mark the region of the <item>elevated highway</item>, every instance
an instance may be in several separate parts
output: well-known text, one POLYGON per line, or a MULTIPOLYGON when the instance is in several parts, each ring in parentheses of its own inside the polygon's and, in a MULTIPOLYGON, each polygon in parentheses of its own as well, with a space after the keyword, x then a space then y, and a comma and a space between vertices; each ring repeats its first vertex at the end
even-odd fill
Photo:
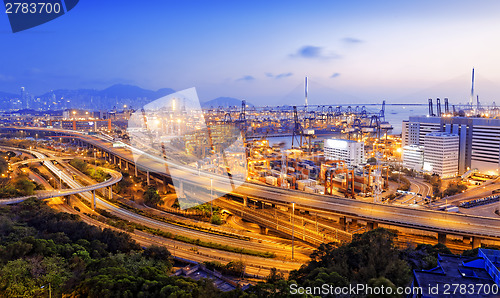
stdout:
POLYGON ((240 197, 244 200, 255 200, 283 206, 290 206, 294 202, 296 209, 326 214, 335 214, 341 217, 365 221, 370 227, 374 227, 378 224, 386 224, 394 226, 436 232, 441 242, 446 241, 446 234, 458 235, 471 238, 474 246, 480 245, 480 239, 500 240, 500 220, 493 218, 452 213, 384 204, 365 202, 333 196, 327 196, 277 188, 265 185, 245 182, 235 190, 227 183, 227 177, 210 173, 201 173, 196 169, 170 161, 166 162, 162 158, 149 155, 136 148, 126 145, 120 148, 114 147, 111 142, 92 136, 82 134, 78 132, 54 129, 34 128, 0 128, 4 130, 22 130, 28 132, 39 133, 43 132, 75 138, 102 152, 111 162, 118 160, 120 164, 125 163, 126 167, 131 166, 140 171, 151 173, 170 179, 181 179, 181 184, 192 185, 210 192, 211 180, 214 192, 224 194, 226 189, 231 189, 231 194, 240 197), (133 153, 141 155, 136 164, 133 153), (168 172, 165 172, 165 163, 168 163, 168 172))
MULTIPOLYGON (((79 187, 68 189, 63 189, 55 191, 41 192, 33 195, 15 198, 4 199, 0 199, 0 204, 14 204, 19 203, 29 198, 34 197, 41 199, 45 199, 64 196, 93 192, 93 196, 95 201, 95 190, 112 186, 117 183, 122 179, 122 174, 116 171, 104 168, 100 168, 112 177, 103 182, 87 186, 79 187)), ((51 161, 59 158, 48 158, 43 154, 36 151, 3 146, 0 146, 1 149, 6 150, 13 150, 25 152, 33 155, 37 157, 36 159, 30 159, 12 164, 14 165, 29 164, 27 163, 41 162, 51 171, 63 181, 71 181, 72 179, 69 175, 56 167, 51 161)))

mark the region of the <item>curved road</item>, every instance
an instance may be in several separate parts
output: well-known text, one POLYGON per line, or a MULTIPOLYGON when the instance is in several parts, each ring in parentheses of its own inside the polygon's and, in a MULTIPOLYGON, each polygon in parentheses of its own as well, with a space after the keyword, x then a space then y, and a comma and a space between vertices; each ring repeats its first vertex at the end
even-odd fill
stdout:
MULTIPOLYGON (((281 189, 263 185, 245 183, 231 192, 236 195, 261 198, 266 201, 282 204, 289 205, 293 202, 302 209, 344 214, 353 218, 404 227, 411 227, 430 231, 468 236, 480 236, 484 238, 500 239, 500 220, 492 218, 442 212, 430 210, 410 208, 402 206, 395 206, 365 202, 337 197, 312 194, 290 190, 281 189)), ((131 163, 135 163, 133 152, 142 156, 138 167, 152 172, 165 173, 165 161, 159 157, 152 156, 142 151, 125 144, 125 148, 114 148, 110 142, 97 138, 72 131, 53 129, 31 128, 13 128, 19 130, 44 131, 54 133, 59 133, 81 139, 90 144, 131 163)), ((201 174, 195 169, 167 161, 169 173, 170 177, 210 189, 210 180, 213 180, 214 189, 229 190, 231 186, 226 177, 208 173, 201 174)))
MULTIPOLYGON (((108 187, 117 183, 122 179, 122 174, 116 171, 104 168, 100 168, 104 171, 110 174, 111 178, 103 182, 83 187, 81 186, 68 189, 64 189, 55 191, 39 193, 34 195, 22 197, 6 199, 0 199, 0 204, 12 204, 19 203, 29 198, 34 197, 41 199, 45 199, 76 194, 89 193, 87 192, 107 187, 108 187)), ((50 161, 54 159, 48 159, 45 155, 39 152, 35 151, 4 146, 0 146, 3 150, 16 150, 25 152, 33 155, 37 157, 37 159, 30 159, 29 162, 41 162, 57 176, 67 183, 73 181, 72 177, 60 170, 50 161)), ((25 163, 29 160, 27 160, 16 164, 25 163)))

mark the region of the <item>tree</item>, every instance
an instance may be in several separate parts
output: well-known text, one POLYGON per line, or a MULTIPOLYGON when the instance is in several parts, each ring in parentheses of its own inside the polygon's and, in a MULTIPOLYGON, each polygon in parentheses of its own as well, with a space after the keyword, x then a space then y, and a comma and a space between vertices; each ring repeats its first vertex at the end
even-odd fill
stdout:
POLYGON ((14 184, 15 188, 19 193, 19 194, 24 196, 28 195, 32 195, 34 192, 36 185, 26 177, 20 177, 20 178, 16 180, 14 184))
POLYGON ((220 225, 222 224, 222 220, 220 215, 218 214, 214 214, 211 219, 211 223, 216 225, 220 225))
MULTIPOLYGON (((290 272, 290 278, 306 284, 310 284, 323 272, 329 276, 335 272, 339 277, 332 276, 330 277, 339 283, 343 280, 356 283, 366 283, 373 278, 385 277, 397 286, 403 286, 407 284, 411 278, 410 269, 406 262, 399 258, 399 251, 395 248, 393 240, 396 235, 387 229, 380 228, 361 234, 355 234, 351 243, 345 244, 337 248, 334 243, 323 243, 310 255, 311 261, 305 266, 296 271, 290 272)), ((322 275, 324 279, 327 276, 322 275)))
POLYGON ((467 189, 467 186, 463 183, 456 181, 458 182, 450 182, 447 187, 443 192, 443 196, 451 196, 455 194, 459 193, 467 189))
POLYGON ((152 186, 151 186, 144 192, 143 197, 143 198, 146 204, 155 207, 161 200, 161 198, 156 189, 152 186))
POLYGON ((395 285, 389 280, 388 279, 383 277, 378 277, 380 278, 374 278, 368 281, 368 286, 374 288, 381 288, 383 287, 384 289, 391 288, 392 290, 392 294, 387 294, 387 291, 384 291, 384 295, 380 294, 377 295, 373 294, 367 295, 368 298, 377 298, 381 297, 392 298, 392 297, 396 298, 401 296, 397 294, 397 289, 395 285))

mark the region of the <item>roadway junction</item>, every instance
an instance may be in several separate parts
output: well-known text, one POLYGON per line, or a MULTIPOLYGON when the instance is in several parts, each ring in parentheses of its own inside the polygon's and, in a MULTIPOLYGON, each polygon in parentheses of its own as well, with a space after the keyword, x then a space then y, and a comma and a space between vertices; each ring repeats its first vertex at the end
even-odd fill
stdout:
MULTIPOLYGON (((12 128, 2 127, 2 131, 22 131, 29 135, 48 135, 60 138, 70 139, 94 150, 98 156, 111 163, 118 164, 122 170, 130 171, 137 175, 145 176, 149 184, 152 179, 162 181, 164 185, 171 185, 175 183, 180 186, 177 196, 182 197, 189 197, 194 192, 197 200, 208 201, 226 195, 240 203, 240 209, 253 204, 262 208, 293 208, 299 212, 337 218, 341 230, 345 230, 345 226, 349 223, 364 223, 366 230, 382 225, 397 229, 407 229, 424 231, 435 234, 439 242, 446 243, 447 235, 454 237, 461 237, 473 247, 479 247, 482 241, 500 241, 500 221, 494 218, 452 213, 402 206, 367 202, 339 197, 308 193, 241 181, 237 183, 238 187, 234 187, 228 180, 227 176, 204 172, 171 159, 166 159, 152 155, 124 143, 119 147, 114 146, 115 141, 106 137, 84 134, 79 132, 55 129, 37 128, 12 128)), ((267 228, 272 228, 272 224, 258 223, 267 228)), ((232 212, 238 212, 237 206, 232 212)), ((336 240, 341 240, 338 235, 336 240)))
POLYGON ((48 157, 39 149, 31 150, 2 146, 1 150, 21 152, 37 157, 15 163, 13 166, 34 163, 42 163, 69 188, 53 189, 46 181, 44 186, 49 190, 40 192, 34 195, 25 197, 0 200, 0 204, 15 204, 32 197, 40 199, 52 199, 48 203, 62 211, 77 214, 87 223, 120 231, 122 231, 97 220, 90 215, 95 214, 94 209, 99 208, 127 221, 137 223, 155 229, 194 239, 208 240, 214 243, 236 247, 245 247, 255 251, 270 252, 276 255, 275 259, 264 258, 250 255, 219 250, 195 245, 161 237, 135 229, 131 234, 132 238, 144 246, 155 245, 167 246, 176 259, 198 262, 209 261, 220 261, 225 263, 235 260, 242 260, 246 265, 246 272, 249 277, 267 277, 271 268, 276 268, 283 273, 287 273, 291 270, 299 268, 301 264, 307 260, 312 249, 304 245, 297 245, 295 259, 289 260, 291 248, 289 244, 279 242, 269 237, 257 237, 245 240, 225 237, 215 234, 211 234, 167 223, 140 215, 120 207, 106 199, 112 199, 111 185, 119 182, 122 177, 121 173, 105 168, 100 168, 110 174, 110 178, 102 183, 97 183, 62 161, 70 157, 52 156, 48 157), (90 207, 85 204, 81 204, 80 200, 62 200, 63 197, 69 197, 76 194, 89 203, 90 207), (108 197, 100 196, 95 191, 104 188, 108 197), (58 167, 52 161, 57 161, 58 167), (83 210, 80 213, 74 209, 83 210), (82 185, 81 181, 87 182, 82 185))

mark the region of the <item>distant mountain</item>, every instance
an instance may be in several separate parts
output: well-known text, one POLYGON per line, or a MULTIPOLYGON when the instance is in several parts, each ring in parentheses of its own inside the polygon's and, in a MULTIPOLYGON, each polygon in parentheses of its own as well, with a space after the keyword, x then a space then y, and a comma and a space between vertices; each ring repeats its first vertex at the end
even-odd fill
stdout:
POLYGON ((4 92, 0 91, 0 98, 4 99, 19 98, 20 96, 20 94, 16 94, 4 92))
MULTIPOLYGON (((230 107, 232 106, 241 107, 242 101, 243 100, 235 98, 229 97, 220 97, 201 103, 201 107, 204 108, 216 108, 220 106, 225 107, 230 107)), ((253 107, 254 105, 246 101, 246 105, 253 107)))
MULTIPOLYGON (((116 84, 102 90, 92 89, 57 89, 31 98, 29 104, 29 109, 42 110, 86 109, 96 110, 115 109, 120 110, 126 108, 139 109, 143 106, 159 98, 175 93, 175 90, 168 88, 159 89, 155 91, 142 88, 134 85, 116 84)), ((202 108, 235 107, 240 108, 242 103, 241 99, 230 97, 220 97, 201 103, 202 108)), ((24 106, 16 100, 12 100, 21 97, 18 95, 4 92, 0 92, 0 97, 3 101, 0 102, 0 108, 17 110, 24 106)), ((246 102, 247 107, 255 107, 252 103, 246 102)))
POLYGON ((132 85, 117 84, 102 90, 90 89, 77 89, 73 90, 63 89, 54 90, 46 93, 40 96, 43 102, 49 103, 50 108, 55 109, 77 108, 96 109, 120 109, 126 106, 137 109, 154 100, 175 92, 175 90, 168 88, 163 88, 156 91, 145 89, 132 85), (58 104, 51 104, 56 101, 58 104))
POLYGON ((98 92, 97 91, 97 95, 104 97, 111 98, 132 98, 130 99, 139 98, 146 98, 151 100, 159 98, 175 92, 173 89, 167 88, 160 89, 156 91, 149 90, 138 87, 139 86, 121 84, 117 84, 112 86, 98 92))

